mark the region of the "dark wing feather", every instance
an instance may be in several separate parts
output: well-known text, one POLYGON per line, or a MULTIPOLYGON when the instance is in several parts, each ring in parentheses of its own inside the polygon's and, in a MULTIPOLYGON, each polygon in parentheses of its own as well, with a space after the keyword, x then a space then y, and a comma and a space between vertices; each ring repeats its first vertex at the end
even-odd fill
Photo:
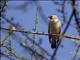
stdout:
POLYGON ((50 21, 48 25, 48 31, 49 37, 49 41, 51 44, 51 40, 50 29, 50 21))

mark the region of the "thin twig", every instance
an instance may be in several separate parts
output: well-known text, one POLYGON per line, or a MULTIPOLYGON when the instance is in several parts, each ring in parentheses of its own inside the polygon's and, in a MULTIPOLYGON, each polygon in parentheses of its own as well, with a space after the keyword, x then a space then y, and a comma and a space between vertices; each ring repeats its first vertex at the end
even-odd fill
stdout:
POLYGON ((32 51, 33 55, 34 53, 43 58, 47 60, 51 60, 49 59, 37 52, 31 48, 27 46, 26 46, 21 43, 20 45, 26 49, 29 49, 27 50, 32 51))
MULTIPOLYGON (((69 19, 63 32, 63 34, 65 34, 67 30, 68 29, 72 19, 74 11, 73 10, 69 19)), ((60 40, 59 40, 57 48, 54 50, 51 60, 53 60, 54 59, 59 47, 62 41, 60 40)), ((70 39, 71 39, 71 38, 70 37, 70 39)), ((80 40, 80 39, 79 38, 79 40, 80 40)))
MULTIPOLYGON (((34 32, 27 31, 17 30, 13 30, 12 31, 17 32, 21 32, 29 34, 33 34, 42 35, 50 35, 48 33, 36 32, 38 33, 34 32)), ((58 34, 51 34, 54 35, 59 36, 71 39, 80 40, 80 38, 79 38, 68 36, 65 34, 66 35, 58 34)), ((11 30, 11 29, 4 28, 0 27, 0 29, 11 31, 11 30)))
MULTIPOLYGON (((49 53, 43 48, 35 41, 31 38, 25 33, 21 32, 22 35, 29 39, 29 41, 34 42, 40 49, 44 50, 45 53, 49 56, 51 56, 51 54, 49 53)), ((21 26, 20 29, 16 24, 12 22, 7 18, 4 16, 1 17, 8 23, 17 29, 21 30, 21 26)))
MULTIPOLYGON (((80 30, 79 31, 78 29, 80 29, 80 24, 78 23, 80 23, 79 18, 79 14, 77 13, 76 4, 77 1, 76 0, 72 0, 72 8, 74 11, 74 15, 75 19, 74 19, 76 23, 77 28, 78 27, 77 32, 78 31, 80 37, 80 30)), ((76 60, 77 54, 79 52, 80 46, 77 46, 77 48, 75 54, 72 59, 72 60, 76 60)))

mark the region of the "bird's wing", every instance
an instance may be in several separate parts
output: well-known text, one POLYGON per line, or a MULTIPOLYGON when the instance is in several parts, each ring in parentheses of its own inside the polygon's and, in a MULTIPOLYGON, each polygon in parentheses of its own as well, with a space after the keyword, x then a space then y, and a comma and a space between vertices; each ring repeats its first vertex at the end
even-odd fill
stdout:
MULTIPOLYGON (((59 30, 59 34, 61 34, 61 22, 58 23, 60 23, 59 30)), ((60 41, 60 35, 57 40, 57 43, 61 42, 60 41)))
POLYGON ((49 41, 51 44, 51 40, 50 29, 50 21, 48 25, 48 31, 49 37, 49 41))
POLYGON ((48 25, 48 34, 50 34, 50 22, 48 25))

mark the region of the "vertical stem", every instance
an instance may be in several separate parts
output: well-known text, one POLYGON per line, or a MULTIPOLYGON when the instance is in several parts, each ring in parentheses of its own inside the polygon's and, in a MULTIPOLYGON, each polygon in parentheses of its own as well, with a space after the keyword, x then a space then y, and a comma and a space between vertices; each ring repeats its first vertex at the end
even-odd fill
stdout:
MULTIPOLYGON (((79 19, 79 15, 77 14, 76 3, 77 1, 76 0, 72 0, 72 8, 74 11, 74 16, 76 24, 76 25, 78 28, 79 29, 80 28, 79 19)), ((78 48, 75 50, 75 54, 72 59, 72 60, 76 60, 76 58, 80 48, 80 45, 76 47, 78 48)), ((80 31, 78 29, 79 37, 80 35, 80 31)))
MULTIPOLYGON (((34 30, 34 32, 38 32, 38 6, 37 9, 35 19, 34 30)), ((34 33, 33 35, 33 40, 36 41, 36 37, 37 37, 34 33)), ((33 50, 35 50, 35 45, 34 41, 32 46, 33 50)), ((32 56, 34 55, 32 52, 32 56)), ((30 57, 32 58, 34 57, 30 57)))

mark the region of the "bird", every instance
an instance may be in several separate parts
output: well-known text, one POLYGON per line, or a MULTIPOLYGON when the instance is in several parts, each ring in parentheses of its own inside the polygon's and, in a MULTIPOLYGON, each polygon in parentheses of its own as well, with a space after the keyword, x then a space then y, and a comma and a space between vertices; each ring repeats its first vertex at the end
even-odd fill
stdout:
POLYGON ((50 17, 49 15, 50 22, 49 20, 48 27, 48 31, 49 37, 49 41, 51 45, 51 47, 52 49, 57 47, 58 42, 59 40, 59 36, 53 35, 51 34, 60 34, 61 32, 61 23, 56 15, 51 15, 50 17))

